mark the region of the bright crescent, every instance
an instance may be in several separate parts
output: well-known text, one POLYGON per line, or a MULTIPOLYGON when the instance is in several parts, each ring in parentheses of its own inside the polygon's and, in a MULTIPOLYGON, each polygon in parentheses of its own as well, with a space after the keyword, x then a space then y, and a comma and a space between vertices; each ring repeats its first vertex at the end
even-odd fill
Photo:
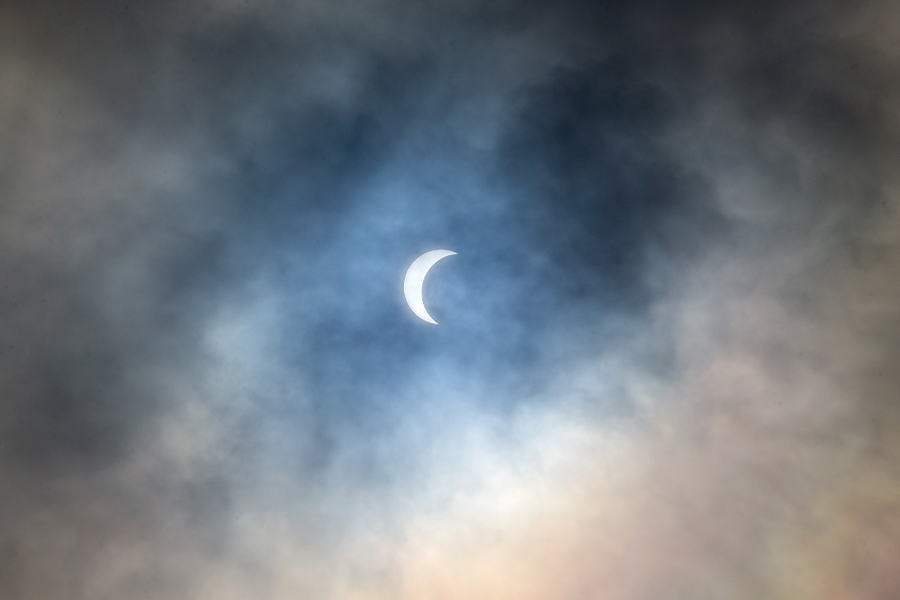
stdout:
POLYGON ((406 274, 404 285, 404 292, 407 303, 414 313, 424 321, 437 325, 428 313, 424 305, 422 290, 425 277, 434 264, 445 257, 457 254, 452 251, 440 249, 427 252, 418 257, 410 266, 406 274))

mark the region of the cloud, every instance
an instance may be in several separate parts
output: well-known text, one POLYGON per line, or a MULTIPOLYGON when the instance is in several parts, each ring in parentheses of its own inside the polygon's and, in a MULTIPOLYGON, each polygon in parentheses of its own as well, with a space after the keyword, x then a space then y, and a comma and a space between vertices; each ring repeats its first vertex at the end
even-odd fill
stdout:
POLYGON ((227 1, 130 6, 111 3, 9 5, 0 19, 0 352, 0 487, 0 596, 12 598, 555 598, 888 598, 896 595, 897 459, 897 266, 896 82, 890 5, 666 3, 307 3, 227 1), (434 269, 425 292, 439 328, 420 328, 402 302, 402 274, 414 256, 438 246, 460 253, 434 269))

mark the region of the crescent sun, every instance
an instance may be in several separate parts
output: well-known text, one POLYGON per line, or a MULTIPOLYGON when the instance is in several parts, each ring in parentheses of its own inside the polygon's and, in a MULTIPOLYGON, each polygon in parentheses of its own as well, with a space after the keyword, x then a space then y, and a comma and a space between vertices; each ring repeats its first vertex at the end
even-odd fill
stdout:
POLYGON ((418 257, 410 266, 406 274, 404 282, 404 292, 407 303, 416 316, 427 322, 437 325, 428 313, 424 305, 422 290, 425 277, 432 266, 445 257, 455 255, 453 251, 440 249, 427 252, 418 257))

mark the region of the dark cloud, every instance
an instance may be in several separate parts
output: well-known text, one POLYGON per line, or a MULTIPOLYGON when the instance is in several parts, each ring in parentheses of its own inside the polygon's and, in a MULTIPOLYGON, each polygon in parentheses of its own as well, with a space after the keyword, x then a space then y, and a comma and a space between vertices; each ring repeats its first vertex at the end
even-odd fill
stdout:
POLYGON ((12 598, 423 598, 654 597, 821 597, 839 588, 846 597, 887 598, 897 590, 893 516, 900 505, 896 469, 896 339, 897 78, 890 5, 880 4, 703 2, 513 3, 219 1, 143 5, 106 2, 8 4, 0 10, 0 483, 0 596, 12 598), (420 324, 402 302, 402 273, 419 253, 439 246, 460 253, 437 264, 425 287, 429 308, 441 325, 420 324))

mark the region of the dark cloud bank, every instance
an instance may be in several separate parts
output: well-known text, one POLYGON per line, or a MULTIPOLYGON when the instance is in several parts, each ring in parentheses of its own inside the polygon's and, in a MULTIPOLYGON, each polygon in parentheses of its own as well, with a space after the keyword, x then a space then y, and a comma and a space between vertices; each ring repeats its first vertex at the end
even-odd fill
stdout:
POLYGON ((9 599, 196 598, 893 598, 900 594, 900 463, 897 361, 900 14, 890 3, 242 2, 7 3, 0 8, 0 595, 9 599), (419 253, 442 246, 460 253, 436 266, 425 290, 438 328, 419 323, 402 302, 402 273, 419 253))

